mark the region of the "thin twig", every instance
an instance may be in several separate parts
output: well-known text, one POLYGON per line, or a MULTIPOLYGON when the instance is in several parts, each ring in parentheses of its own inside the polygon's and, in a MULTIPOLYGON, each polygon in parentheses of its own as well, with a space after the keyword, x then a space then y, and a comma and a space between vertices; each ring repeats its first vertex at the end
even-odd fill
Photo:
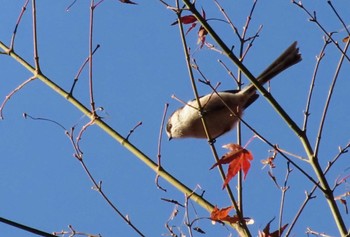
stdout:
POLYGON ((281 148, 277 145, 275 145, 274 148, 276 150, 280 153, 283 153, 296 158, 303 161, 308 162, 310 161, 305 158, 301 156, 285 150, 281 148))
POLYGON ((288 191, 289 187, 290 186, 287 186, 289 178, 290 175, 293 169, 290 168, 290 164, 291 163, 287 162, 287 170, 283 186, 281 188, 280 186, 282 194, 280 206, 279 221, 279 235, 277 236, 282 236, 281 234, 283 223, 283 214, 285 202, 286 192, 288 191))
MULTIPOLYGON (((244 50, 243 50, 245 42, 246 42, 245 39, 253 14, 257 1, 258 0, 254 0, 253 4, 252 5, 251 10, 247 17, 245 25, 243 27, 243 31, 241 36, 239 37, 240 41, 240 45, 239 56, 240 62, 243 62, 244 58, 244 50)), ((239 209, 242 214, 242 216, 244 216, 243 211, 244 202, 243 193, 243 182, 242 171, 239 171, 237 177, 237 185, 239 209)), ((242 123, 238 122, 237 127, 237 144, 241 145, 242 141, 242 133, 241 124, 242 123)), ((238 89, 241 89, 242 81, 242 72, 240 68, 238 68, 238 72, 237 72, 239 85, 238 89)), ((248 48, 250 48, 249 45, 248 48)))
POLYGON ((314 87, 317 76, 318 70, 321 62, 324 57, 325 53, 325 50, 327 46, 331 41, 325 37, 324 38, 324 44, 318 56, 316 56, 316 63, 311 81, 308 95, 307 99, 306 106, 304 113, 304 121, 302 130, 305 132, 307 131, 307 126, 308 120, 310 113, 310 109, 312 98, 314 87))
POLYGON ((94 5, 95 8, 99 6, 104 0, 101 0, 94 5))
POLYGON ((56 121, 52 119, 45 118, 39 117, 34 117, 30 115, 27 113, 23 113, 23 117, 26 119, 29 118, 33 120, 44 121, 49 122, 55 124, 59 127, 65 131, 65 133, 67 132, 66 128, 63 125, 56 121))
POLYGON ((26 0, 26 1, 23 6, 21 10, 20 14, 18 18, 12 35, 11 40, 10 47, 10 51, 13 51, 14 49, 14 44, 17 31, 18 28, 24 13, 26 10, 26 8, 29 2, 29 0, 26 0))
POLYGON ((164 1, 163 0, 159 0, 162 4, 166 6, 167 9, 168 7, 168 9, 172 7, 164 1))
POLYGON ((66 9, 67 12, 71 10, 70 9, 77 1, 78 0, 73 0, 73 1, 66 9))
POLYGON ((33 41, 34 57, 34 61, 36 72, 36 74, 38 74, 42 71, 40 69, 39 58, 38 48, 37 31, 37 24, 36 15, 37 17, 36 10, 36 0, 32 0, 32 9, 33 27, 33 41))
POLYGON ((330 102, 332 98, 336 83, 342 66, 345 58, 345 54, 347 51, 349 47, 350 43, 348 40, 344 48, 344 52, 345 53, 341 54, 335 73, 332 82, 329 89, 327 98, 325 102, 324 108, 321 119, 318 132, 315 146, 314 151, 316 158, 318 155, 319 149, 324 126, 326 117, 327 117, 328 113, 328 109, 330 105, 330 102))
POLYGON ((226 20, 229 24, 237 36, 240 40, 241 41, 242 39, 240 34, 237 28, 233 23, 230 18, 226 13, 225 10, 220 4, 217 0, 214 0, 215 3, 219 9, 222 13, 226 20))
POLYGON ((189 201, 191 194, 189 195, 185 195, 185 204, 184 202, 185 210, 185 218, 184 216, 185 225, 187 226, 188 232, 190 237, 193 237, 192 229, 190 223, 189 206, 189 201))
POLYGON ((238 80, 233 73, 226 65, 222 60, 218 60, 218 61, 226 70, 229 75, 229 76, 233 78, 237 85, 238 87, 239 85, 239 84, 238 80))
POLYGON ((69 235, 69 237, 79 236, 94 237, 103 237, 99 234, 97 235, 88 233, 80 232, 75 230, 72 225, 68 225, 69 231, 65 231, 63 230, 59 232, 53 232, 53 233, 55 236, 62 235, 62 237, 66 237, 64 236, 69 235))
POLYGON ((307 227, 306 234, 310 235, 308 234, 310 234, 321 237, 332 237, 334 236, 326 235, 328 234, 318 232, 313 230, 309 227, 307 227))
POLYGON ((245 38, 248 31, 248 27, 249 28, 252 17, 257 3, 257 0, 254 0, 253 4, 252 5, 251 10, 246 20, 246 22, 243 28, 242 37, 240 38, 244 41, 246 41, 246 39, 245 38))
MULTIPOLYGON (((69 96, 73 96, 73 91, 82 71, 86 65, 89 61, 89 59, 92 57, 88 56, 83 63, 79 69, 75 77, 74 78, 74 79, 71 89, 69 93, 69 96)), ((94 54, 100 46, 99 43, 95 48, 92 53, 93 56, 94 54)))
POLYGON ((74 128, 73 127, 70 133, 66 133, 72 144, 75 151, 75 158, 79 161, 90 180, 93 184, 93 189, 98 192, 109 205, 132 229, 136 231, 137 234, 141 236, 146 236, 132 223, 127 215, 123 215, 102 190, 102 181, 98 182, 95 179, 86 165, 83 158, 82 157, 83 152, 82 151, 79 147, 78 143, 80 140, 83 133, 83 131, 85 131, 87 127, 91 125, 92 120, 91 122, 84 126, 83 127, 79 133, 79 134, 75 141, 73 137, 74 128))
POLYGON ((173 199, 170 199, 162 198, 160 199, 166 202, 172 203, 182 207, 184 207, 184 205, 173 199))
POLYGON ((262 32, 263 27, 264 26, 260 25, 257 31, 253 36, 246 39, 245 42, 249 42, 248 46, 246 48, 243 53, 241 57, 242 61, 243 61, 249 51, 253 45, 254 41, 259 37, 261 30, 262 32))
MULTIPOLYGON (((167 112, 167 110, 169 105, 167 102, 165 105, 164 112, 162 118, 159 134, 158 141, 157 159, 158 169, 160 169, 162 168, 161 163, 161 150, 162 140, 164 128, 165 120, 167 112)), ((158 173, 157 172, 155 182, 158 189, 159 189, 166 192, 166 189, 159 185, 159 177, 160 177, 158 173)))
POLYGON ((95 103, 93 89, 93 36, 94 16, 94 10, 96 6, 94 2, 94 0, 91 0, 90 7, 90 14, 89 33, 89 91, 90 99, 91 111, 93 115, 93 118, 96 118, 97 116, 95 109, 95 103))
POLYGON ((344 28, 348 34, 349 36, 350 34, 350 30, 349 32, 348 27, 345 23, 341 16, 340 16, 330 0, 327 1, 327 2, 330 6, 333 11, 336 15, 338 19, 342 24, 344 28))
POLYGON ((187 103, 183 100, 179 98, 174 94, 170 96, 172 97, 171 98, 177 101, 184 106, 186 105, 196 110, 197 110, 199 109, 187 103))
POLYGON ((131 221, 128 215, 124 215, 112 202, 103 191, 102 188, 102 184, 101 180, 98 184, 97 182, 92 175, 90 171, 86 165, 83 159, 78 159, 84 170, 88 176, 90 180, 94 185, 94 188, 112 208, 133 230, 140 236, 145 236, 131 221))
POLYGON ((22 83, 16 88, 7 95, 4 100, 0 107, 0 119, 4 119, 3 112, 4 108, 7 103, 15 93, 16 93, 20 90, 26 85, 32 81, 36 79, 36 78, 37 77, 33 76, 31 77, 22 83))
MULTIPOLYGON (((190 237, 192 237, 194 236, 192 230, 193 226, 198 220, 203 219, 209 219, 207 218, 199 218, 197 213, 195 209, 194 210, 194 212, 196 216, 197 217, 193 219, 195 220, 190 221, 191 219, 189 213, 189 204, 193 204, 190 202, 191 197, 196 191, 199 187, 200 190, 202 188, 198 185, 195 185, 197 186, 193 189, 192 193, 188 194, 185 195, 185 201, 184 205, 185 213, 184 217, 185 225, 187 226, 189 234, 190 237)), ((192 205, 193 209, 195 207, 192 205)), ((198 231, 198 228, 197 229, 198 231)))
POLYGON ((80 142, 84 133, 87 131, 87 128, 93 125, 95 120, 93 119, 88 122, 88 123, 83 126, 79 132, 77 137, 76 138, 76 146, 79 152, 79 154, 83 154, 82 150, 80 148, 80 142))
POLYGON ((126 140, 130 139, 128 138, 133 134, 131 133, 135 133, 134 132, 138 127, 142 125, 142 121, 139 122, 131 129, 126 137, 126 140))

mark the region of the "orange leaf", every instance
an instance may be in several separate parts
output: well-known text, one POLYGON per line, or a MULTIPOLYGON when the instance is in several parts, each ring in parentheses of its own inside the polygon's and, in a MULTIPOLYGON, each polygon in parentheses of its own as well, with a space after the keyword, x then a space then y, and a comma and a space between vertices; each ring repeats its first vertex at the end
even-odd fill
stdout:
POLYGON ((254 160, 252 155, 249 151, 237 144, 228 144, 223 146, 225 148, 231 150, 223 156, 219 161, 210 168, 211 169, 219 165, 225 164, 229 163, 228 173, 227 174, 224 183, 223 187, 224 189, 229 182, 238 172, 241 168, 244 174, 244 180, 250 168, 250 160, 254 160))
POLYGON ((215 206, 212 212, 211 213, 210 219, 214 221, 226 221, 231 223, 235 223, 239 220, 237 216, 229 216, 229 212, 235 207, 231 206, 225 208, 219 209, 215 206))
POLYGON ((225 218, 234 207, 232 206, 231 206, 224 208, 220 209, 215 206, 212 212, 211 213, 210 219, 211 218, 213 220, 221 220, 225 218))

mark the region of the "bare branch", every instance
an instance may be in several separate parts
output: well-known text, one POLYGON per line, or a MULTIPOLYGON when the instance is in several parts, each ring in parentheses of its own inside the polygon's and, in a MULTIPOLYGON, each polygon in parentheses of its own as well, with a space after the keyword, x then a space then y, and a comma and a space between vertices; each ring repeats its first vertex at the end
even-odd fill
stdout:
POLYGON ((329 38, 324 37, 324 44, 318 56, 316 56, 316 63, 312 78, 311 80, 310 87, 306 104, 306 107, 304 113, 304 118, 303 131, 306 132, 307 130, 308 119, 310 114, 310 109, 311 101, 313 93, 315 83, 317 76, 318 70, 321 62, 324 57, 325 53, 325 50, 327 46, 330 42, 329 38))
POLYGON ((15 94, 25 86, 29 83, 36 79, 36 77, 34 76, 32 77, 31 77, 25 81, 12 91, 6 96, 4 101, 3 102, 0 107, 0 119, 4 119, 3 112, 4 108, 7 103, 11 98, 14 94, 15 94))
POLYGON ((10 48, 9 46, 10 50, 11 51, 15 50, 14 49, 15 38, 17 33, 17 30, 18 28, 24 13, 26 10, 26 8, 29 2, 29 0, 26 0, 23 6, 19 16, 16 23, 13 34, 11 39, 10 48))

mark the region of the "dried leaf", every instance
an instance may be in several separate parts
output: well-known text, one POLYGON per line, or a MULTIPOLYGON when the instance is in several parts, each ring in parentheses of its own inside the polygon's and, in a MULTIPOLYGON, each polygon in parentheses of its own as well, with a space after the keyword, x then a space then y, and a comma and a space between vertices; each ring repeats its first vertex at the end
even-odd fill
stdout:
POLYGON ((265 167, 267 165, 271 166, 270 167, 270 168, 274 168, 277 166, 274 164, 274 160, 275 158, 276 157, 272 156, 264 160, 261 160, 261 162, 264 166, 265 167))
POLYGON ((202 48, 205 43, 206 35, 209 33, 201 26, 198 32, 198 39, 197 44, 200 44, 200 48, 202 48))

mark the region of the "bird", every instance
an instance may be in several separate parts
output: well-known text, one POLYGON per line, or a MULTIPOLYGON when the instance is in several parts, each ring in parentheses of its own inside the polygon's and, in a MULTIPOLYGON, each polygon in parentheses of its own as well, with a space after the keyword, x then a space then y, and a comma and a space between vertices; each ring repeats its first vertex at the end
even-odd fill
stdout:
MULTIPOLYGON (((172 113, 167 121, 166 130, 167 135, 170 140, 174 138, 208 138, 202 123, 201 118, 203 116, 205 120, 207 128, 211 138, 215 139, 228 132, 234 128, 241 117, 245 109, 249 107, 252 103, 256 101, 259 96, 256 91, 256 88, 251 82, 241 90, 229 90, 211 93, 203 96, 199 98, 202 109, 202 111, 199 111, 198 104, 196 99, 190 101, 172 113)), ((300 62, 302 59, 296 40, 268 67, 256 78, 261 86, 283 71, 292 66, 300 62)))

